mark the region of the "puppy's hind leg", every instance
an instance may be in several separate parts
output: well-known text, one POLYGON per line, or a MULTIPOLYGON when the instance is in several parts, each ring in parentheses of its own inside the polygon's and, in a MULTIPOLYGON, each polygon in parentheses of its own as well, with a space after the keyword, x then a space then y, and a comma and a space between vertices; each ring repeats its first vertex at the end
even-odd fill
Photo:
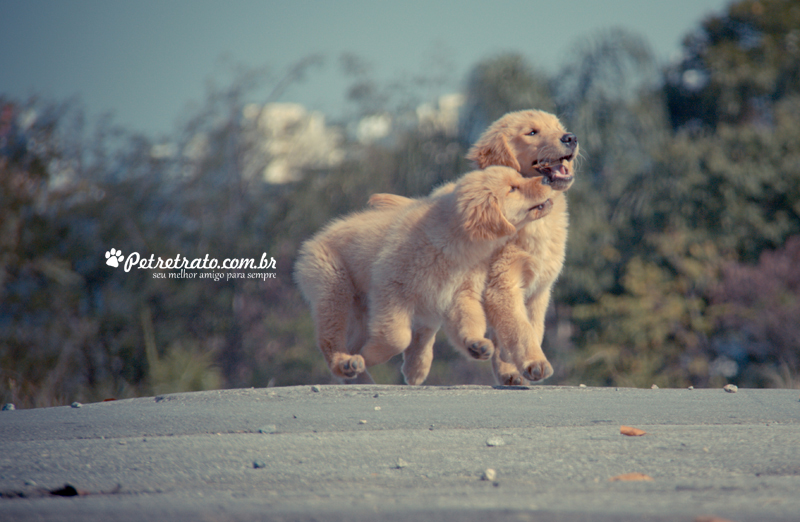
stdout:
MULTIPOLYGON (((347 326, 347 352, 352 355, 357 355, 368 339, 367 333, 368 323, 368 309, 366 305, 366 297, 360 294, 356 294, 348 313, 347 326)), ((368 371, 365 370, 353 379, 349 379, 342 381, 346 384, 375 384, 375 383, 368 371)))
POLYGON ((351 355, 348 351, 346 344, 348 315, 353 304, 354 292, 348 278, 342 277, 333 281, 325 294, 316 304, 314 311, 318 346, 326 360, 332 373, 336 376, 343 379, 351 379, 355 378, 366 369, 363 357, 359 355, 351 355))
POLYGON ((385 306, 373 311, 374 314, 370 321, 370 334, 369 339, 361 350, 361 354, 365 363, 369 367, 386 362, 394 356, 406 350, 412 341, 412 316, 410 311, 398 306, 385 306))

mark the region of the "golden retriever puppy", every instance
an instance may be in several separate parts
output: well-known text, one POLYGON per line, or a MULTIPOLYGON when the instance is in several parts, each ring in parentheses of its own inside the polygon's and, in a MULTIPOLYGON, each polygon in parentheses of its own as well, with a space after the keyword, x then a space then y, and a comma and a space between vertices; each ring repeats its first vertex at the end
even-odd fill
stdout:
POLYGON ((414 344, 417 350, 402 368, 407 384, 419 384, 427 377, 432 357, 433 336, 442 325, 451 343, 465 354, 477 359, 489 359, 494 353, 493 343, 485 338, 486 321, 482 300, 491 256, 521 228, 531 221, 545 217, 551 210, 551 188, 540 179, 526 180, 511 168, 490 167, 464 175, 448 190, 435 192, 431 197, 407 204, 384 238, 385 244, 373 264, 371 286, 369 290, 369 338, 360 353, 367 367, 385 362, 414 344))
POLYGON ((556 116, 540 111, 521 111, 507 114, 491 125, 466 156, 482 168, 492 165, 506 165, 520 172, 524 177, 539 177, 554 189, 552 212, 542 220, 528 223, 492 260, 484 301, 487 316, 501 347, 493 359, 496 379, 502 384, 519 385, 526 379, 536 381, 549 377, 554 372, 541 348, 544 334, 545 314, 549 305, 552 287, 562 269, 565 257, 568 223, 567 201, 564 192, 572 185, 574 178, 574 163, 579 151, 576 135, 566 131, 556 116))
POLYGON ((403 366, 408 384, 420 384, 427 375, 431 358, 424 365, 426 346, 432 358, 433 337, 442 323, 455 345, 473 357, 486 359, 493 354, 492 342, 484 338, 486 319, 480 300, 491 254, 529 220, 541 218, 549 212, 552 205, 548 198, 551 189, 537 180, 525 180, 512 169, 494 168, 467 174, 446 193, 382 210, 359 212, 333 222, 302 246, 296 266, 295 278, 313 313, 318 345, 334 375, 346 379, 359 378, 360 382, 371 382, 365 367, 383 362, 412 344, 418 348, 411 360, 422 363, 422 374, 411 365, 403 366), (370 339, 358 354, 366 342, 366 317, 370 317, 370 339), (397 308, 404 310, 405 317, 388 318, 397 308))
MULTIPOLYGON (((574 163, 579 151, 576 135, 566 131, 556 116, 542 111, 528 110, 508 113, 492 124, 469 151, 467 157, 475 162, 479 168, 500 165, 511 167, 526 177, 537 177, 554 189, 552 211, 543 219, 526 224, 492 259, 484 300, 486 314, 498 345, 492 360, 496 379, 500 384, 519 385, 528 380, 537 381, 552 376, 553 370, 541 348, 544 332, 545 313, 549 304, 552 286, 560 273, 564 262, 568 222, 567 203, 563 193, 574 181, 574 163)), ((386 210, 411 204, 412 200, 388 194, 376 194, 369 200, 372 206, 386 210)), ((425 351, 412 345, 407 352, 406 364, 424 365, 424 361, 413 363, 407 358, 425 351)), ((436 191, 451 190, 447 184, 436 191)))

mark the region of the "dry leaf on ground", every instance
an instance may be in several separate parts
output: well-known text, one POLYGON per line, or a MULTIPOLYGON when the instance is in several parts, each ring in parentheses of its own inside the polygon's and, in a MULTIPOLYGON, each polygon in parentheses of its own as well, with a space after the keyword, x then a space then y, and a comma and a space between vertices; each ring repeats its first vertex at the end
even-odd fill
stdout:
POLYGON ((638 472, 633 472, 615 476, 610 478, 609 481, 653 481, 653 478, 645 474, 638 472))
POLYGON ((647 433, 643 430, 623 425, 620 428, 620 434, 628 436, 641 436, 647 433))

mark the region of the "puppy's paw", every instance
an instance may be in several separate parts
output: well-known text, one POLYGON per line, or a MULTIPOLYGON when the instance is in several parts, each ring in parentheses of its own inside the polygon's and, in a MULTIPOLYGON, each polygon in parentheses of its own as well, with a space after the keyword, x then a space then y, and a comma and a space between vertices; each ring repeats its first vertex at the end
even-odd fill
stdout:
POLYGON ((361 373, 363 373, 366 369, 365 363, 363 357, 360 355, 354 355, 350 356, 342 356, 332 369, 333 373, 340 377, 347 379, 351 379, 356 377, 361 373))
POLYGON ((524 376, 531 381, 538 381, 543 380, 549 377, 553 374, 553 369, 549 362, 545 359, 540 360, 528 361, 524 365, 524 376))
POLYGON ((521 386, 526 384, 526 380, 518 373, 514 372, 515 373, 502 374, 497 376, 497 379, 501 385, 508 386, 521 386))
POLYGON ((492 341, 486 339, 467 341, 466 346, 469 353, 472 357, 478 360, 487 360, 491 358, 494 353, 494 347, 492 341))
POLYGON ((422 384, 427 377, 427 372, 411 372, 407 373, 403 370, 404 379, 407 384, 411 386, 417 386, 422 384))

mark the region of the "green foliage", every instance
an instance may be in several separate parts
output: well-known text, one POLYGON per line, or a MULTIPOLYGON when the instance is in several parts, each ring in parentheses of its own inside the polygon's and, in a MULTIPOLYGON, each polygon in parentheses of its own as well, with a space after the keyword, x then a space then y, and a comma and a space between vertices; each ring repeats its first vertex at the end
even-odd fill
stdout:
POLYGON ((576 363, 576 368, 583 376, 582 380, 597 384, 645 387, 655 383, 661 387, 708 383, 705 349, 714 324, 707 312, 707 305, 703 297, 715 280, 721 259, 712 243, 696 243, 686 236, 671 235, 652 238, 661 264, 634 256, 626 264, 621 280, 622 292, 618 294, 604 294, 593 304, 575 306, 572 317, 584 324, 585 350, 589 355, 576 363))

